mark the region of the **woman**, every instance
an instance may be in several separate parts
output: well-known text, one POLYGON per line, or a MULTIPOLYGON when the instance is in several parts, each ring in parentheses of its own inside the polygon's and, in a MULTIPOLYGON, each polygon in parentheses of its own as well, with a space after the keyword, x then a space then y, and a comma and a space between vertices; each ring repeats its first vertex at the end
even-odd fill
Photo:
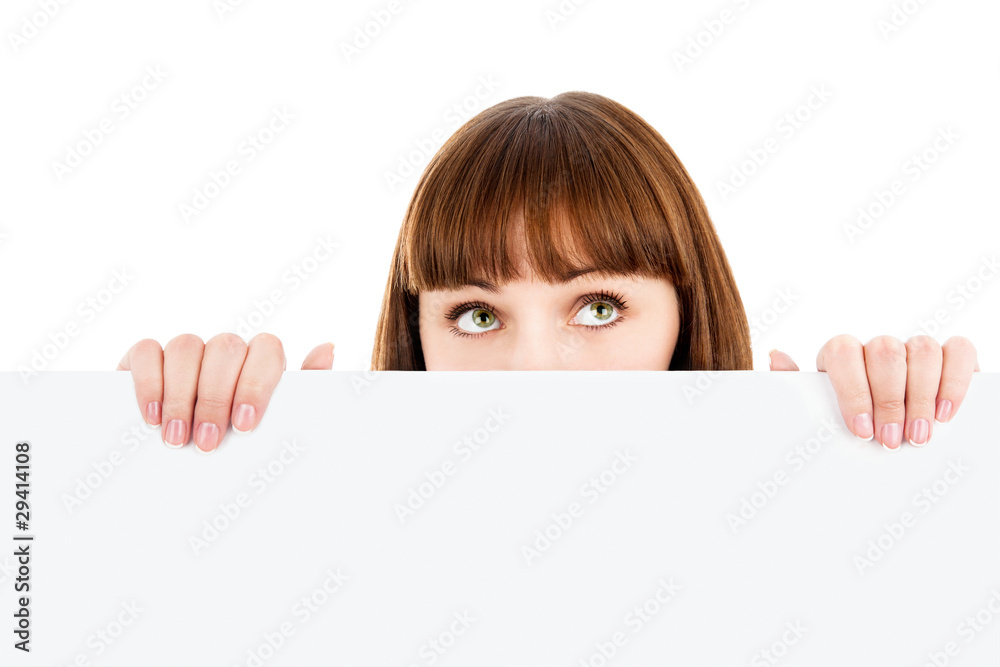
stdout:
MULTIPOLYGON (((552 98, 518 97, 487 108, 456 131, 429 162, 411 198, 398 239, 377 328, 371 370, 488 370, 511 369, 644 370, 752 370, 749 326, 731 270, 698 190, 666 141, 635 113, 606 97, 586 92, 567 92, 552 98)), ((183 447, 192 431, 199 452, 214 452, 231 420, 237 431, 255 428, 286 365, 280 340, 261 333, 248 342, 229 332, 204 342, 192 334, 179 335, 162 348, 156 340, 144 339, 128 350, 117 369, 132 371, 139 405, 149 425, 164 423, 164 444, 183 447)), ((817 369, 829 374, 847 427, 858 437, 897 451, 904 437, 918 447, 930 441, 933 420, 947 422, 958 411, 978 364, 973 344, 961 336, 940 344, 924 335, 905 342, 883 335, 863 345, 853 336, 839 335, 827 342, 817 356, 817 369)), ((331 369, 334 345, 326 343, 310 351, 302 369, 331 369)), ((772 370, 799 370, 788 356, 772 350, 772 370)))

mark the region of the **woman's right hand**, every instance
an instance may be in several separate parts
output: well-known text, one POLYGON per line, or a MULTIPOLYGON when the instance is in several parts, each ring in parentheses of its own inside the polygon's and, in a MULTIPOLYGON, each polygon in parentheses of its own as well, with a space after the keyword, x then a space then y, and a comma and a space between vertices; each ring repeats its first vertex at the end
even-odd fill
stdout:
MULTIPOLYGON (((116 369, 132 372, 139 409, 149 425, 165 424, 161 431, 164 444, 172 448, 180 448, 193 436, 198 452, 211 453, 217 448, 231 421, 235 430, 246 432, 256 427, 287 364, 280 340, 272 334, 260 333, 247 342, 234 333, 221 333, 205 343, 195 334, 182 334, 172 339, 162 348, 154 339, 142 339, 128 350, 116 369)), ((329 370, 332 366, 334 344, 324 342, 309 353, 302 365, 302 370, 329 370)))

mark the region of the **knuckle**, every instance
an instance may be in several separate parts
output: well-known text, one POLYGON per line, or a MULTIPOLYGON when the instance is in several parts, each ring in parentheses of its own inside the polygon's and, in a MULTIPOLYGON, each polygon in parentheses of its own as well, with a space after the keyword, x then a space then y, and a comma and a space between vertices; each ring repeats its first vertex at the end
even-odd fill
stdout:
POLYGON ((976 349, 971 340, 963 336, 952 336, 941 346, 947 348, 949 352, 966 352, 975 353, 976 349))
POLYGON ((250 340, 261 342, 266 342, 272 344, 276 344, 280 345, 280 339, 275 335, 268 332, 259 332, 250 340))
POLYGON ((905 411, 905 404, 903 400, 899 399, 884 399, 876 402, 876 408, 883 412, 896 414, 905 411))
POLYGON ((866 358, 874 358, 882 360, 892 360, 905 359, 906 352, 906 348, 902 341, 892 336, 879 336, 872 339, 865 347, 865 352, 866 358))
POLYGON ((924 398, 916 399, 912 399, 908 401, 905 409, 907 415, 913 415, 913 418, 918 418, 922 416, 926 417, 927 415, 934 416, 936 405, 934 397, 928 399, 924 398))
POLYGON ((194 334, 180 334, 169 341, 163 352, 176 353, 193 353, 202 354, 204 349, 204 343, 201 338, 194 334))
POLYGON ((199 394, 196 406, 199 412, 204 411, 214 414, 228 411, 231 405, 231 397, 226 397, 216 394, 211 394, 203 395, 199 394))
POLYGON ((858 411, 866 411, 872 400, 868 387, 858 387, 847 390, 843 398, 845 403, 858 411))
POLYGON ((833 359, 843 358, 850 355, 862 346, 860 342, 856 337, 846 334, 840 334, 830 339, 825 345, 825 357, 833 359))
POLYGON ((206 343, 206 347, 217 348, 223 351, 228 355, 233 356, 237 356, 243 354, 247 347, 245 341, 239 336, 233 333, 221 333, 214 336, 206 343))
POLYGON ((194 400, 183 397, 165 395, 163 401, 162 410, 163 422, 165 423, 172 418, 181 418, 190 421, 194 406, 194 400))
POLYGON ((838 334, 829 340, 827 344, 833 347, 842 347, 853 348, 861 345, 860 341, 855 336, 848 334, 838 334))
POLYGON ((907 358, 918 357, 935 356, 940 354, 941 347, 935 339, 925 335, 918 335, 909 339, 905 345, 906 349, 907 358))
POLYGON ((143 377, 144 378, 135 378, 134 381, 139 394, 146 397, 158 397, 162 392, 162 382, 157 380, 143 377))
POLYGON ((251 343, 258 344, 262 344, 270 348, 276 349, 278 351, 283 355, 283 345, 278 337, 270 333, 262 332, 257 334, 251 339, 251 343))
POLYGON ((154 339, 146 338, 139 341, 133 346, 133 350, 137 352, 141 352, 145 353, 154 351, 158 352, 162 350, 160 343, 154 339))
POLYGON ((241 379, 239 383, 239 388, 238 392, 241 397, 240 402, 247 402, 257 404, 264 401, 272 390, 270 384, 258 379, 241 379))
POLYGON ((954 391, 955 389, 964 385, 971 378, 968 376, 961 376, 953 372, 946 372, 942 373, 940 385, 942 393, 954 391))

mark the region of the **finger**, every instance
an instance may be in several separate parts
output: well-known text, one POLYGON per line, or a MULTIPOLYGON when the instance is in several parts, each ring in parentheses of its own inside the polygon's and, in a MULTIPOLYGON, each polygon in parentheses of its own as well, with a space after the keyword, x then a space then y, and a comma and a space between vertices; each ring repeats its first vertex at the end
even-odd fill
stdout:
POLYGON ((858 339, 845 333, 834 337, 821 348, 817 356, 816 363, 818 371, 826 372, 836 393, 842 417, 850 430, 859 438, 866 441, 873 440, 874 428, 872 398, 865 363, 864 348, 858 339))
POLYGON ((217 448, 222 436, 228 428, 237 381, 247 355, 247 345, 240 336, 233 333, 223 333, 215 336, 206 343, 198 380, 198 384, 193 425, 194 440, 199 452, 210 454, 217 448))
POLYGON ((123 357, 116 370, 131 371, 133 379, 138 406, 148 425, 158 426, 161 422, 163 391, 163 352, 159 343, 152 339, 143 339, 132 346, 123 357))
POLYGON ((905 436, 912 445, 923 446, 929 441, 933 431, 932 423, 935 412, 935 404, 941 379, 942 365, 942 349, 935 339, 925 335, 917 335, 909 339, 905 345, 906 351, 906 369, 905 414, 906 423, 905 436))
POLYGON ((878 336, 864 346, 865 362, 874 410, 874 420, 876 439, 887 449, 894 451, 898 450, 902 441, 905 412, 905 399, 907 368, 906 348, 903 342, 891 336, 878 336))
POLYGON ((980 372, 976 349, 969 339, 961 336, 953 336, 942 345, 943 363, 935 417, 936 421, 943 423, 952 419, 966 396, 972 377, 972 372, 980 372))
POLYGON ((771 371, 798 371, 799 367, 795 363, 788 354, 786 354, 775 349, 770 351, 769 356, 769 366, 771 371))
POLYGON ((188 439, 197 390, 200 367, 204 350, 204 342, 195 334, 182 334, 169 341, 163 350, 164 359, 163 366, 164 391, 163 406, 163 422, 166 426, 162 431, 164 443, 169 447, 178 448, 184 445, 188 439))
POLYGON ((320 345, 311 350, 302 363, 301 370, 330 370, 332 367, 334 351, 334 344, 328 342, 320 345))
POLYGON ((281 342, 276 336, 268 333, 259 333, 250 340, 246 359, 239 377, 235 393, 234 402, 235 408, 232 412, 232 422, 235 430, 246 433, 256 427, 268 405, 272 394, 279 381, 286 366, 286 360, 281 342))

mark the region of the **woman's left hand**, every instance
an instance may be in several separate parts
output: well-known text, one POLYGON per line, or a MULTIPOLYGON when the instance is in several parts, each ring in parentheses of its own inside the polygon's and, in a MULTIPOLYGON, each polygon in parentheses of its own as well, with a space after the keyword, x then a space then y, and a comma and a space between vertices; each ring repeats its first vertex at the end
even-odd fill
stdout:
MULTIPOLYGON (((923 446, 930 440, 934 420, 944 424, 954 417, 966 395, 973 373, 980 370, 974 345, 965 337, 953 336, 942 345, 927 335, 916 335, 905 343, 891 336, 877 336, 864 345, 855 337, 844 334, 834 337, 823 346, 816 358, 817 370, 828 374, 836 392, 842 416, 848 427, 857 437, 868 440, 879 434, 878 442, 893 452, 899 448, 904 437, 914 446, 923 446)), ((771 371, 798 371, 798 367, 787 354, 772 349, 770 356, 771 371)))

